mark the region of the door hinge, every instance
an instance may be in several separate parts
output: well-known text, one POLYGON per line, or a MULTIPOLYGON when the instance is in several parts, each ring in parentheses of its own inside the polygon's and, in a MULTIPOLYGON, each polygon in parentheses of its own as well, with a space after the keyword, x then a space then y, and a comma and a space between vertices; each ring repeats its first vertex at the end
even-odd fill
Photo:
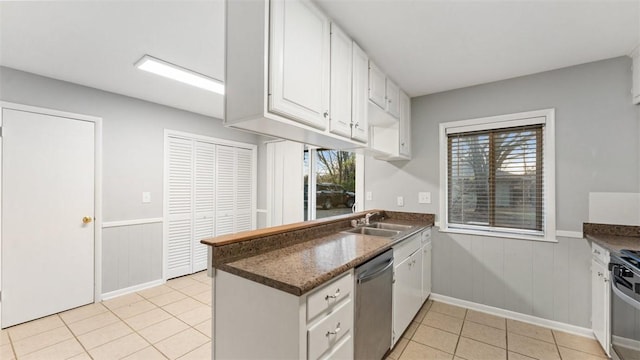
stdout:
POLYGON ((0 126, 0 137, 4 136, 3 135, 3 127, 0 126))

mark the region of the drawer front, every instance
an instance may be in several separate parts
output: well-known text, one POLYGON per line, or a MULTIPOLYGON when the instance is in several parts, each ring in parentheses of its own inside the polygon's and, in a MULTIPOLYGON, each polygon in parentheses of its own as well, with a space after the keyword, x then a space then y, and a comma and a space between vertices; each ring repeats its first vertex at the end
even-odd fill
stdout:
POLYGON ((408 257, 417 250, 422 247, 421 237, 420 233, 413 235, 409 238, 394 246, 393 247, 393 251, 394 263, 398 264, 408 257))
MULTIPOLYGON (((353 302, 350 300, 342 303, 336 310, 316 324, 308 330, 308 358, 313 360, 317 359, 326 353, 331 353, 341 342, 346 337, 352 337, 353 319, 353 302)), ((347 340, 352 342, 352 338, 347 340)))
POLYGON ((343 300, 349 298, 353 292, 354 282, 352 272, 348 272, 347 274, 316 290, 307 297, 307 323, 320 314, 329 312, 343 300))
POLYGON ((427 243, 431 242, 431 228, 426 228, 422 233, 422 243, 423 245, 427 243))
POLYGON ((328 359, 343 360, 352 360, 354 357, 354 343, 352 335, 348 335, 343 338, 339 344, 333 349, 329 352, 322 356, 322 360, 328 359))
POLYGON ((599 245, 595 243, 592 243, 592 254, 593 258, 603 264, 608 264, 609 262, 609 251, 608 251, 599 245))

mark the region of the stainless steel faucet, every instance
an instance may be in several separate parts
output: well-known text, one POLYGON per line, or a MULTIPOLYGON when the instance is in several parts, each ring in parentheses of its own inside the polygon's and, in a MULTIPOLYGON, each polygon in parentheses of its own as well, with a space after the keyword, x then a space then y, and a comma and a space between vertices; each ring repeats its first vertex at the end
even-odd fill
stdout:
POLYGON ((370 224, 370 218, 375 215, 378 215, 378 212, 375 212, 371 213, 367 213, 365 216, 365 224, 368 225, 370 224))

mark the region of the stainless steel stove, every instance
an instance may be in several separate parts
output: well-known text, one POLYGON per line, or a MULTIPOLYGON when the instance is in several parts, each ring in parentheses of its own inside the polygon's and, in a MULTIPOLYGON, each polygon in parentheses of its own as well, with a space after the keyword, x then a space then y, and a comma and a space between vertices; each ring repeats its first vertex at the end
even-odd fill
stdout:
POLYGON ((624 360, 640 360, 640 251, 630 250, 622 250, 616 254, 611 254, 610 268, 611 272, 611 287, 612 291, 611 306, 611 314, 612 348, 619 359, 624 360))

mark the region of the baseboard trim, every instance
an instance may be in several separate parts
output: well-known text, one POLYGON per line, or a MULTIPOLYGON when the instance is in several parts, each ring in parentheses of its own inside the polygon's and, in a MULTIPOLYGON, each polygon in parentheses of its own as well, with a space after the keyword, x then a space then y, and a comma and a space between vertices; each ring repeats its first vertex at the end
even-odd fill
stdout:
POLYGON ((132 293, 150 288, 164 284, 166 281, 162 279, 158 279, 147 283, 140 284, 125 288, 112 291, 107 293, 103 293, 98 301, 102 300, 103 301, 107 300, 124 295, 132 293))
POLYGON ((430 298, 436 301, 458 306, 506 318, 520 321, 535 325, 541 326, 593 339, 595 339, 592 329, 577 326, 569 324, 525 314, 468 301, 455 298, 439 294, 432 293, 430 298))
POLYGON ((612 344, 631 349, 639 349, 640 347, 640 341, 632 339, 620 337, 621 336, 612 335, 612 344))

